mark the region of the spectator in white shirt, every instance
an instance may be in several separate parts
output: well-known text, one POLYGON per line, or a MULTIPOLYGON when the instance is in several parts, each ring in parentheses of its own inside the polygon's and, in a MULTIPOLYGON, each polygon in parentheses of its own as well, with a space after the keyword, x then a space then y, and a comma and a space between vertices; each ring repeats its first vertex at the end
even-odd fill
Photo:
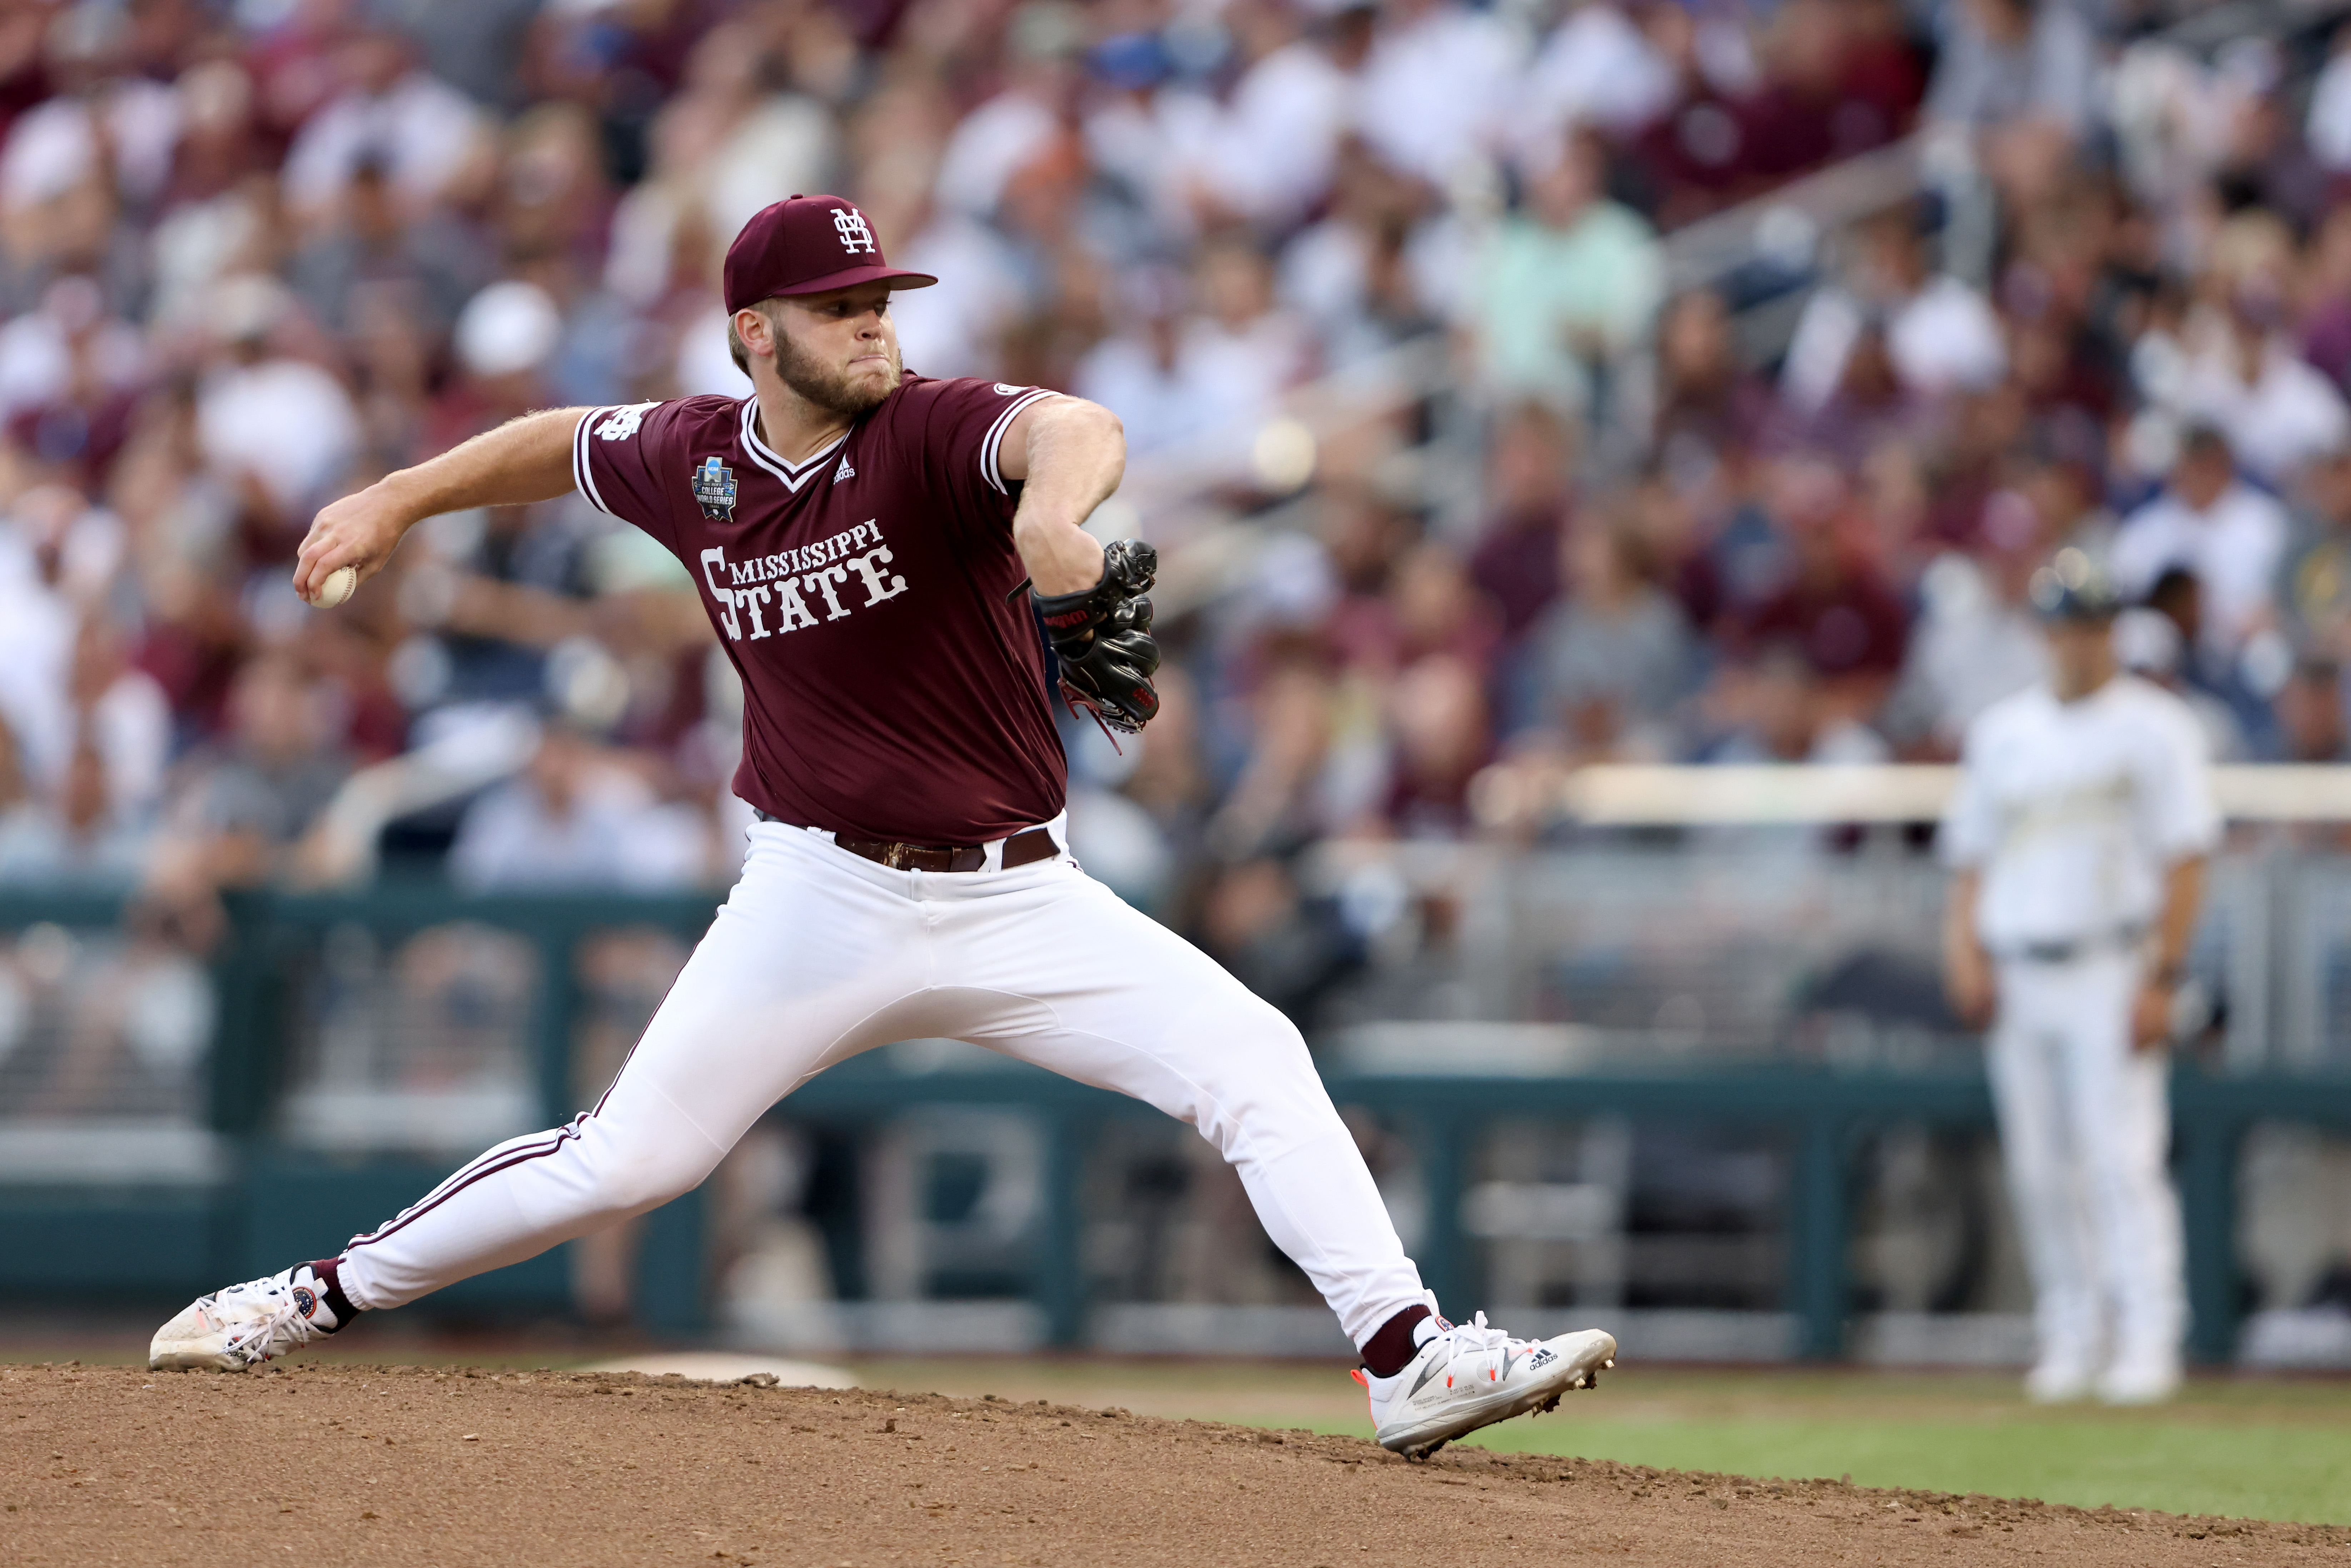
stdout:
POLYGON ((475 892, 598 886, 643 892, 691 887, 709 880, 713 861, 708 823, 691 807, 664 802, 639 775, 601 757, 585 735, 558 721, 549 725, 525 773, 488 792, 467 808, 450 853, 449 873, 457 885, 475 892))
POLYGON ((9 800, 10 780, 0 777, 0 883, 27 883, 52 887, 72 885, 128 892, 138 884, 145 871, 153 837, 152 818, 126 818, 111 804, 115 793, 100 750, 86 741, 75 747, 49 800, 9 800))
POLYGON ((1571 8, 1538 52, 1524 78, 1523 101, 1529 112, 1528 149, 1552 147, 1573 126, 1588 126, 1614 137, 1632 137, 1673 109, 1683 89, 1677 67, 1614 0, 1588 0, 1571 8))
POLYGON ((1249 0, 1227 13, 1252 59, 1236 82, 1193 175, 1213 203, 1254 222, 1280 225, 1293 222, 1311 208, 1332 185, 1339 147, 1353 111, 1355 77, 1371 42, 1370 6, 1351 4, 1301 33, 1297 9, 1281 0, 1249 0))
POLYGON ((1520 65, 1520 50, 1510 32, 1489 13, 1442 0, 1384 0, 1377 35, 1364 69, 1357 109, 1356 131, 1384 161, 1443 191, 1494 152, 1510 110, 1520 65))
POLYGON ((2130 599, 2143 599, 2168 569, 2180 568, 2193 574, 2201 586, 2204 604, 2202 636, 2212 651, 2231 659, 2253 632, 2271 622, 2278 563, 2289 534, 2289 518, 2278 500, 2240 479, 2227 436, 2208 425, 2189 430, 2163 494, 2125 519, 2115 539, 2109 567, 2118 588, 2130 599))
POLYGON ((2134 352, 2134 373, 2147 398, 2183 418, 2210 423, 2225 434, 2239 463, 2273 486, 2289 486, 2308 460, 2351 439, 2351 409, 2326 376, 2304 359, 2286 331, 2299 282, 2297 248, 2290 230, 2273 214, 2254 211, 2231 218, 2213 239, 2207 295, 2183 323, 2175 351, 2134 352))
POLYGON ((204 457, 224 484, 274 508, 281 524, 305 519, 309 508, 326 500, 325 489, 342 478, 357 449, 361 433, 355 410, 340 381, 317 363, 272 351, 271 340, 293 306, 287 289, 273 277, 247 273, 226 279, 215 289, 210 324, 220 340, 214 361, 202 377, 197 396, 197 438, 204 457))
POLYGON ((1872 220, 1855 235, 1856 260, 1843 281, 1816 290, 1800 316, 1781 374, 1782 393, 1801 414, 1812 415, 1827 403, 1844 380, 1845 363, 1874 317, 1882 321, 1888 352, 1905 391, 1922 399, 1996 385, 2005 372, 2007 359, 2001 321, 1981 294, 1954 276, 1933 273, 1913 214, 1904 210, 1872 220))
POLYGON ((323 224, 335 216, 345 183, 363 162, 382 163, 404 204, 416 212, 444 200, 466 180, 487 179, 494 168, 495 148, 486 116, 465 95, 415 66, 408 43, 394 33, 381 29, 363 34, 344 46, 339 59, 350 86, 306 122, 287 156, 284 183, 288 203, 306 224, 323 224))
POLYGON ((1955 757, 1967 727, 1980 713, 2046 675, 2047 659, 2042 622, 2026 600, 2025 591, 2033 561, 2026 553, 1985 551, 1980 558, 1951 550, 1937 558, 1920 575, 1920 612, 1914 622, 1903 668, 1886 709, 1886 723, 1893 739, 1930 755, 1955 757))
POLYGON ((1215 419, 1214 402, 1203 402, 1184 374, 1182 342, 1186 286, 1181 276, 1167 269, 1144 267, 1121 279, 1123 326, 1086 353, 1074 369, 1071 391, 1113 410, 1123 423, 1129 452, 1137 456, 1170 447, 1206 430, 1215 419))
POLYGON ((998 372, 1004 335, 1029 305, 1018 255, 997 230, 959 209, 938 207, 918 186, 901 215, 872 201, 866 205, 878 231, 893 236, 890 254, 902 258, 896 265, 937 276, 939 285, 894 296, 889 303, 907 369, 935 378, 991 377, 998 372))
POLYGON ((1085 32, 1083 13, 1066 0, 1030 0, 1014 14, 1008 41, 1012 68, 1006 88, 965 116, 949 139, 938 170, 935 189, 939 204, 981 218, 992 216, 1013 176, 1034 162, 1068 126, 1081 78, 1078 63, 1085 32))
POLYGON ((1137 279, 1145 319, 1141 331, 1109 340, 1091 352, 1078 366, 1073 390, 1111 408, 1125 423, 1130 451, 1137 455, 1209 436, 1228 437, 1241 451, 1308 366, 1308 340, 1296 316, 1274 305, 1270 265, 1245 237, 1232 235, 1204 246, 1190 285, 1197 313, 1179 320, 1173 312, 1180 286, 1163 275, 1137 279))
POLYGON ((2322 166, 2335 172, 2351 172, 2351 23, 2336 29, 2333 55, 2312 88, 2304 135, 2310 151, 2322 166))
POLYGON ((1925 110, 1936 120, 1985 131, 2030 120, 2052 126, 2074 140, 2083 134, 2096 106, 2098 52, 2096 34, 2082 8, 2063 0, 1966 0, 1937 8, 1943 18, 1941 49, 1925 110))

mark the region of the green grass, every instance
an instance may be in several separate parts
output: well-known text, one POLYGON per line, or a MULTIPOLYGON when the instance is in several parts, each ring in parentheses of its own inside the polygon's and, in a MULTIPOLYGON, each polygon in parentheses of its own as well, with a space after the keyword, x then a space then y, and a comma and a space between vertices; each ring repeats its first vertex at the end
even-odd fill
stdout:
POLYGON ((2053 1502, 2351 1524, 2351 1389, 2339 1384, 2219 1383, 2194 1385, 2179 1403, 2157 1411, 2115 1412, 2092 1406, 2043 1410, 2024 1405, 2006 1380, 1774 1374, 1740 1375, 1666 1372, 1627 1375, 1564 1404, 1554 1416, 1510 1423, 1475 1438, 1496 1449, 1575 1455, 1663 1468, 1788 1479, 1849 1476, 1858 1485, 2036 1498, 2053 1502))
MULTIPOLYGON (((2170 1406, 2126 1413, 2091 1406, 2037 1409, 2023 1403, 2013 1377, 1778 1370, 1744 1372, 1625 1367, 1604 1376, 1598 1391, 1572 1396, 1552 1415, 1505 1423, 1471 1440, 1499 1450, 1568 1454, 1656 1467, 1785 1479, 1848 1476, 1858 1485, 2034 1498, 2063 1503, 2351 1524, 2351 1383, 2336 1379, 2199 1379, 2170 1406)), ((1370 1436, 1361 1397, 1337 1371, 1300 1366, 1040 1360, 860 1364, 868 1384, 1126 1406, 1138 1411, 1370 1436)))

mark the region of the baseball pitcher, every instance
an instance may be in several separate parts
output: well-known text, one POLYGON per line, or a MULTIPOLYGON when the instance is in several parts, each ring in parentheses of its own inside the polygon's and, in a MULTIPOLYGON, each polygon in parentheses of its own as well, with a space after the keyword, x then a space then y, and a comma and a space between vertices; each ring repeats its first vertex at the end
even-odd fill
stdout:
POLYGON ((2118 601, 2100 571, 2071 549, 2034 576, 2031 595, 2048 621, 2052 679, 1990 707, 1967 730, 1961 781, 1943 824, 1942 848, 1953 870, 1945 931, 1947 981, 1955 1009, 1973 1024, 1990 1020, 1989 1065, 2008 1177, 2033 1286, 2038 1354, 2025 1389, 2038 1402, 2096 1396, 2116 1405, 2161 1402, 2178 1388, 2185 1314, 2182 1239, 2177 1197, 2168 1176, 2168 1051, 2176 998, 2200 903, 2205 861, 2220 837, 2199 729, 2186 706, 2162 688, 2119 672, 2110 633, 2118 601))
POLYGON ((155 1336, 152 1366, 241 1370, 382 1310, 650 1209, 697 1186, 768 1107, 829 1065, 893 1040, 956 1037, 1137 1097, 1197 1127, 1236 1167, 1269 1234, 1311 1277, 1357 1345, 1380 1441, 1410 1454, 1556 1399, 1612 1362, 1614 1340, 1592 1330, 1536 1343, 1439 1317, 1292 1025, 1203 955, 1089 879, 1066 852, 1064 761, 1050 705, 1057 693, 1131 732, 1155 714, 1148 545, 1100 545, 1080 527, 1121 480, 1124 439, 1106 409, 1039 388, 925 378, 903 371, 889 296, 937 280, 888 267, 862 212, 836 196, 795 197, 758 213, 733 241, 723 267, 731 344, 754 394, 531 413, 326 507, 300 549, 294 586, 309 597, 340 567, 379 571, 408 528, 439 512, 542 501, 570 490, 653 535, 687 567, 747 695, 737 793, 758 811, 743 875, 603 1099, 565 1125, 494 1147, 340 1254, 199 1299, 155 1336))

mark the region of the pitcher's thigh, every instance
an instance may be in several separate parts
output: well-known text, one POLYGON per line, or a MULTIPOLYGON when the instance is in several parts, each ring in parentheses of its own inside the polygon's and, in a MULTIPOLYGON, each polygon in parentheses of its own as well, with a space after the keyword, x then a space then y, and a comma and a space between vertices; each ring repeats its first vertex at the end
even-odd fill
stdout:
MULTIPOLYGON (((830 951, 815 951, 800 938, 825 915, 820 896, 778 910, 773 904, 747 914, 732 903, 723 907, 675 980, 594 1113, 599 1120, 624 1120, 649 1097, 659 1097, 723 1147, 729 1146, 765 1110, 807 1077, 847 1054, 883 1041, 873 1028, 913 987, 904 960, 889 953, 880 932, 870 941, 843 942, 837 932, 830 951)), ((854 920, 860 912, 841 911, 841 919, 854 920)))
POLYGON ((1217 1125, 1250 1125, 1262 1138, 1318 1133, 1337 1119, 1300 1032, 1280 1011, 1255 995, 1198 948, 1091 881, 1079 881, 1062 896, 1027 913, 1016 936, 974 967, 975 980, 1012 1001, 999 1023, 977 1039, 1068 1076, 1132 1094, 1217 1135, 1217 1125))

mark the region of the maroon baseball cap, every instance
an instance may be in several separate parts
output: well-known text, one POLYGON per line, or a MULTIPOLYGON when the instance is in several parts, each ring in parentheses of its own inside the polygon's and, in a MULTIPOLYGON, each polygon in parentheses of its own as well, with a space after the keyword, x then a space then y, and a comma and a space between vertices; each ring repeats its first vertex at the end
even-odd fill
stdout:
POLYGON ((888 267, 867 218, 854 204, 835 195, 797 195, 762 209, 746 223, 728 248, 722 273, 725 304, 730 313, 775 296, 813 294, 874 281, 889 281, 901 289, 935 285, 935 276, 888 267))

